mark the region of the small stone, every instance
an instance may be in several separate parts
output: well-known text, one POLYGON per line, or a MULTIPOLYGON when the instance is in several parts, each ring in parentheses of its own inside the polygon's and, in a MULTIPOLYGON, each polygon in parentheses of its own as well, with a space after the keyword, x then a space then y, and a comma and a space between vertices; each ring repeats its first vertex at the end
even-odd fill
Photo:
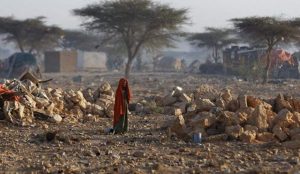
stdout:
POLYGON ((51 117, 51 122, 57 123, 61 123, 62 121, 62 117, 59 115, 55 115, 51 117))
POLYGON ((145 157, 145 153, 141 151, 137 151, 132 154, 133 156, 138 158, 145 157))

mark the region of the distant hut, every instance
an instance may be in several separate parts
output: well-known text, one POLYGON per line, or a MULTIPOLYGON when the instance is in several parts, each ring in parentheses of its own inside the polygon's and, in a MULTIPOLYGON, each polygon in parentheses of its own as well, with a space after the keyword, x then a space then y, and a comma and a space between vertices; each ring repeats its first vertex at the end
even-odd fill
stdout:
POLYGON ((103 52, 87 52, 79 51, 78 54, 77 63, 77 67, 79 71, 106 71, 107 69, 106 65, 107 57, 105 53, 103 52))
POLYGON ((45 52, 45 56, 44 60, 45 66, 45 72, 76 72, 77 70, 77 51, 52 51, 50 52, 45 52))
POLYGON ((168 72, 172 72, 176 71, 177 72, 182 70, 182 60, 178 58, 170 57, 161 57, 161 58, 158 63, 156 69, 156 70, 161 71, 168 72))
POLYGON ((75 51, 57 51, 45 52, 45 61, 44 59, 45 67, 45 72, 69 72, 88 71, 105 71, 107 70, 106 65, 107 58, 105 53, 101 52, 87 52, 79 51, 73 50, 75 51))

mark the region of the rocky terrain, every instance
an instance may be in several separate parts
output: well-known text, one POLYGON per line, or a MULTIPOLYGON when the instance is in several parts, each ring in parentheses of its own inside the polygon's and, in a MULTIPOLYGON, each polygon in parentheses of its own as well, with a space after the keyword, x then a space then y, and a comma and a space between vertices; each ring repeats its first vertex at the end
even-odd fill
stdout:
MULTIPOLYGON (((70 106, 66 105, 58 110, 57 104, 60 102, 53 102, 55 106, 52 112, 42 113, 49 118, 45 119, 34 118, 29 124, 22 125, 5 119, 0 122, 1 151, 0 156, 0 171, 10 173, 125 173, 298 173, 300 164, 300 152, 297 147, 286 146, 286 143, 299 138, 293 138, 288 130, 297 127, 297 123, 290 121, 297 111, 295 107, 289 108, 284 107, 279 111, 269 102, 277 99, 280 93, 283 101, 289 100, 291 95, 293 100, 299 100, 300 81, 295 80, 279 81, 264 85, 251 82, 247 82, 231 77, 225 77, 179 74, 140 73, 132 75, 130 82, 133 95, 130 118, 130 131, 124 135, 110 135, 106 130, 111 127, 112 120, 109 113, 109 104, 102 105, 101 96, 94 98, 95 91, 108 91, 102 84, 110 84, 115 91, 120 74, 68 74, 60 75, 47 73, 45 78, 53 78, 54 80, 43 85, 42 89, 51 94, 50 101, 55 100, 58 94, 51 95, 60 88, 64 103, 71 99, 70 106), (254 119, 248 122, 226 125, 224 131, 213 134, 207 133, 212 125, 208 120, 203 122, 201 112, 210 112, 212 108, 198 108, 206 102, 212 107, 217 106, 229 114, 238 112, 241 106, 240 102, 233 108, 228 108, 228 104, 242 97, 252 96, 260 104, 253 106, 253 113, 262 102, 266 107, 259 110, 272 110, 274 117, 284 109, 287 122, 280 124, 285 136, 276 135, 273 127, 282 120, 262 123, 264 124, 252 125, 261 122, 254 119), (220 94, 210 101, 204 99, 208 97, 196 97, 204 100, 196 101, 195 96, 191 96, 199 86, 207 86, 220 94), (201 123, 204 123, 203 141, 201 145, 192 142, 190 128, 196 126, 198 132, 202 130, 201 123), (174 124, 179 117, 185 118, 187 128, 171 130, 174 124), (186 114, 194 111, 187 106, 195 101, 197 113, 189 117, 194 121, 189 121, 186 114), (82 101, 89 106, 101 106, 100 110, 87 112, 82 101), (270 141, 260 141, 259 134, 269 132, 270 141), (179 105, 173 107, 179 97, 181 103, 185 100, 187 105, 183 107, 179 105), (87 88, 93 93, 93 99, 87 99, 87 88), (176 97, 174 102, 166 103, 166 97, 176 97), (53 121, 54 115, 60 115, 62 119, 58 122, 53 121), (181 87, 179 96, 173 91, 174 87, 181 87), (231 99, 227 101, 227 94, 229 90, 231 99), (183 131, 183 138, 177 131, 183 131), (256 135, 251 139, 252 132, 256 135), (76 107, 78 112, 72 111, 76 107), (199 119, 194 119, 197 114, 199 119), (77 99, 84 95, 83 99, 77 99), (181 94, 186 94, 183 98, 181 94), (216 98, 220 99, 218 103, 216 98)), ((38 109, 47 110, 42 104, 38 109)), ((250 103, 245 100, 248 108, 250 103)))

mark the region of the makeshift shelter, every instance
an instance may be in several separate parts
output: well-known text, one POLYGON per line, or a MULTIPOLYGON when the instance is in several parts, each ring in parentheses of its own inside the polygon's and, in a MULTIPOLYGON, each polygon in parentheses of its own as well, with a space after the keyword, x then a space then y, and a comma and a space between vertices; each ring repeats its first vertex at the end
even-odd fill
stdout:
POLYGON ((159 63, 158 61, 157 67, 156 69, 160 71, 165 71, 169 72, 176 71, 181 71, 182 69, 182 60, 178 58, 170 57, 162 57, 161 59, 160 57, 159 63))
POLYGON ((79 71, 106 71, 107 69, 106 65, 107 57, 105 53, 103 52, 88 52, 78 51, 77 63, 77 67, 79 71))
MULTIPOLYGON (((260 64, 265 66, 267 63, 267 58, 266 49, 262 48, 258 48, 240 47, 234 46, 223 51, 223 64, 227 72, 229 72, 234 69, 238 68, 241 66, 250 66, 254 63, 260 64)), ((286 51, 282 49, 276 49, 271 52, 271 76, 274 78, 298 78, 299 74, 298 66, 298 62, 296 58, 294 58, 291 54, 286 51)))
POLYGON ((73 72, 77 71, 77 59, 78 55, 77 51, 52 51, 50 52, 45 52, 45 60, 44 58, 45 66, 45 72, 73 72))
POLYGON ((3 77, 10 78, 18 78, 23 72, 27 71, 32 73, 39 77, 41 76, 37 62, 36 58, 31 54, 29 53, 15 53, 3 61, 2 62, 0 68, 1 66, 1 74, 3 77))

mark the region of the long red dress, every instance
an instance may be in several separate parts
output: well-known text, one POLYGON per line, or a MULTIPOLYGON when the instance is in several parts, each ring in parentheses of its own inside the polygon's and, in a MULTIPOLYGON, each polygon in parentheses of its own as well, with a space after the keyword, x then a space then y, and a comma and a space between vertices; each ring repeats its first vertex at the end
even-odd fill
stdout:
POLYGON ((119 81, 119 82, 115 97, 114 114, 113 125, 115 134, 116 133, 120 133, 124 132, 128 130, 128 104, 131 98, 131 95, 127 79, 123 78, 122 77, 119 81))

